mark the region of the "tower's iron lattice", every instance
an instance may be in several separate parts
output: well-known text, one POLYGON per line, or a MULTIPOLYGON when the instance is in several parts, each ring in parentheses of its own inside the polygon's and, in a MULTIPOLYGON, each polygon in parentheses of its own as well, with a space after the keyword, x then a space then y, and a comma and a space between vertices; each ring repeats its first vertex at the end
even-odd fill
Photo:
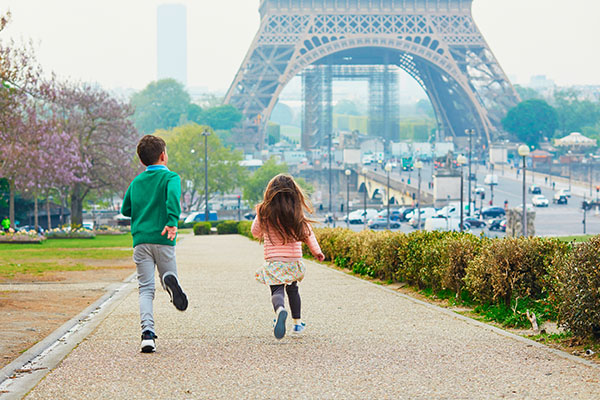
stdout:
POLYGON ((312 66, 303 76, 306 98, 304 135, 319 141, 331 124, 324 109, 331 106, 329 85, 334 78, 335 71, 342 66, 379 66, 379 70, 373 68, 371 77, 381 88, 370 87, 370 120, 381 125, 382 136, 393 138, 393 114, 388 111, 393 105, 393 67, 402 68, 421 85, 429 97, 441 127, 441 138, 463 136, 465 129, 474 129, 489 142, 496 138, 501 127, 501 120, 509 108, 519 102, 517 95, 474 22, 471 13, 472 0, 262 0, 260 4, 261 26, 226 96, 225 102, 239 108, 245 117, 243 133, 260 147, 264 141, 264 129, 279 95, 287 83, 295 76, 312 66), (380 92, 382 99, 378 102, 371 98, 380 92), (381 111, 375 110, 376 103, 381 111))

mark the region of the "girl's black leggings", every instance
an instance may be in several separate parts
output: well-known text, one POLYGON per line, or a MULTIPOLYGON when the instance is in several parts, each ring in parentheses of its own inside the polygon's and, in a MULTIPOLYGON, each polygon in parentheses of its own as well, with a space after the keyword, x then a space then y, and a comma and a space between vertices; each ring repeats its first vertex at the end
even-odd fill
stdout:
POLYGON ((284 286, 287 293, 293 320, 294 319, 301 319, 301 300, 298 288, 296 281, 291 284, 285 285, 270 285, 272 302, 275 312, 280 307, 285 307, 285 299, 284 286))

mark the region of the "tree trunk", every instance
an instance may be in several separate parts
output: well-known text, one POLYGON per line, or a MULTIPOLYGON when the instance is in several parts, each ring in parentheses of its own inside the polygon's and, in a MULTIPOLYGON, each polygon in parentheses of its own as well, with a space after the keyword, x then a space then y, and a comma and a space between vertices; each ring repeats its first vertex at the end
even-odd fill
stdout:
POLYGON ((11 226, 14 230, 16 228, 15 221, 15 208, 14 204, 15 194, 15 187, 14 180, 10 180, 9 183, 9 217, 11 225, 11 226))
POLYGON ((34 226, 37 233, 39 226, 39 221, 38 216, 39 212, 38 207, 38 198, 36 194, 34 197, 34 226))
POLYGON ((75 184, 72 189, 71 196, 71 225, 77 225, 81 226, 83 222, 82 215, 83 209, 82 211, 83 201, 83 189, 80 184, 75 184))
POLYGON ((50 199, 49 194, 46 199, 46 203, 47 221, 47 230, 51 230, 52 229, 51 224, 50 204, 50 199))

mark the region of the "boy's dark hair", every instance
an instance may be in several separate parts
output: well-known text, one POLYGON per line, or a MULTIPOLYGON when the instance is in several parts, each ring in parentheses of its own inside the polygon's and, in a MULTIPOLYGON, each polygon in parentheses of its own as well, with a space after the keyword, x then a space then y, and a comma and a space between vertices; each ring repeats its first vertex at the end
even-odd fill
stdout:
POLYGON ((146 166, 152 165, 156 163, 160 159, 160 154, 166 150, 166 144, 164 140, 158 137, 151 135, 145 135, 139 142, 137 146, 137 153, 142 163, 146 166))

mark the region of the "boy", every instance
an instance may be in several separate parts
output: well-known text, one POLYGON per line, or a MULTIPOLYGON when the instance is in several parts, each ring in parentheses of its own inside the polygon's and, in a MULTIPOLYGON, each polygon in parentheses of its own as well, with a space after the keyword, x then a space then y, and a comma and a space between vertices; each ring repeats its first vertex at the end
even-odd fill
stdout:
POLYGON ((178 281, 175 254, 177 227, 180 211, 180 201, 181 189, 179 176, 167 168, 168 159, 165 142, 160 138, 147 134, 138 142, 137 153, 146 170, 134 179, 126 192, 121 211, 123 215, 131 217, 131 228, 134 250, 133 258, 137 268, 140 312, 142 334, 141 351, 145 353, 154 352, 156 348, 153 312, 153 301, 155 292, 154 267, 157 266, 163 288, 170 294, 171 301, 178 310, 185 311, 188 305, 188 300, 178 281))

